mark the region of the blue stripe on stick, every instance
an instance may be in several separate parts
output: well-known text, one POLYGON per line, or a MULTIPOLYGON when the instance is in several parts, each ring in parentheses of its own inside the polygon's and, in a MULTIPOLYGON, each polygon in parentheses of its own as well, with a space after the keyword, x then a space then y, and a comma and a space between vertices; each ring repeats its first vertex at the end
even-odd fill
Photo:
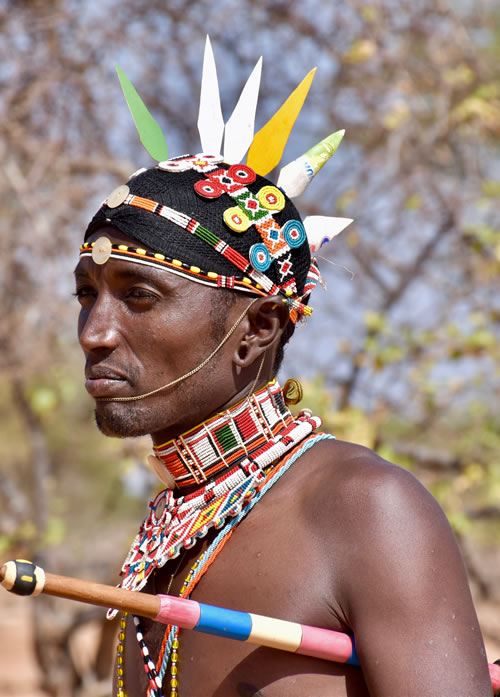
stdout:
POLYGON ((215 635, 243 641, 247 640, 250 634, 252 627, 251 616, 247 613, 226 609, 199 603, 200 609, 200 618, 194 630, 215 635))
POLYGON ((351 665, 360 666, 360 662, 357 653, 355 645, 355 641, 354 636, 350 635, 350 637, 352 641, 352 652, 351 656, 346 662, 346 663, 351 665))

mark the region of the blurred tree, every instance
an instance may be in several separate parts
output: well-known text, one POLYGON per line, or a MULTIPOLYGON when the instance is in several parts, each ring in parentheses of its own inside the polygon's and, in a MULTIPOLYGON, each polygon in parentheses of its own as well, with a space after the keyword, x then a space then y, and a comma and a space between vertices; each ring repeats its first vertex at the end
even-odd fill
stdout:
MULTIPOLYGON (((337 128, 348 129, 343 147, 298 203, 303 214, 341 214, 356 218, 351 228, 320 261, 331 290, 313 299, 317 310, 306 330, 298 329, 283 370, 323 374, 322 382, 311 382, 307 396, 338 435, 360 441, 414 470, 438 495, 462 540, 472 574, 483 593, 492 595, 498 570, 474 549, 498 539, 500 468, 495 451, 498 445, 499 350, 500 176, 497 157, 500 133, 500 39, 498 6, 491 0, 458 3, 442 0, 346 0, 342 3, 222 0, 218 2, 107 0, 83 3, 73 0, 0 0, 0 288, 2 300, 0 330, 0 453, 0 546, 14 545, 27 554, 43 551, 62 572, 91 559, 93 574, 108 578, 139 516, 142 503, 127 494, 120 475, 135 462, 144 445, 105 441, 94 432, 90 404, 80 391, 73 325, 77 309, 69 303, 72 270, 85 222, 105 195, 139 166, 151 164, 136 138, 112 68, 121 63, 167 132, 172 155, 197 149, 196 116, 204 36, 209 31, 215 48, 225 114, 230 113, 246 76, 261 52, 265 57, 258 125, 263 124, 312 65, 320 66, 311 94, 285 154, 285 163, 337 128)), ((67 676, 47 683, 53 694, 63 694, 72 680, 67 676)))

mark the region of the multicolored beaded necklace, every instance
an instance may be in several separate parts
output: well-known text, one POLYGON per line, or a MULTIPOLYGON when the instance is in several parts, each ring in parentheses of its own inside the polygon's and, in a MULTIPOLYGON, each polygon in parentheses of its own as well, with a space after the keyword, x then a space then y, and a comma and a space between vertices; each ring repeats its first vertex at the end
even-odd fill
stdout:
MULTIPOLYGON (((304 410, 295 419, 286 407, 281 389, 277 382, 273 381, 236 405, 170 442, 155 448, 159 464, 164 464, 163 473, 170 472, 181 491, 194 482, 199 486, 193 493, 176 497, 173 489, 165 489, 150 501, 148 514, 142 524, 122 567, 120 586, 130 590, 142 590, 155 569, 160 568, 168 561, 177 557, 183 548, 190 549, 213 528, 222 528, 227 517, 235 517, 255 495, 256 488, 265 478, 265 470, 321 425, 320 420, 304 410)), ((117 611, 111 611, 108 616, 113 617, 117 611)))
MULTIPOLYGON (((194 564, 181 589, 180 597, 188 597, 228 540, 236 525, 307 447, 308 442, 297 452, 296 448, 321 425, 320 419, 303 410, 295 419, 287 409, 279 383, 273 381, 238 404, 173 440, 154 449, 158 467, 163 466, 157 473, 174 477, 175 484, 181 490, 198 483, 198 488, 189 494, 175 498, 172 489, 164 489, 149 504, 149 512, 142 524, 122 568, 121 587, 136 590, 142 589, 155 569, 160 568, 169 560, 178 556, 183 548, 190 549, 213 528, 223 528, 213 542, 194 564)), ((148 680, 147 697, 162 697, 163 680, 170 660, 170 697, 177 697, 177 671, 179 632, 178 627, 167 627, 157 663, 153 663, 143 637, 140 620, 133 618, 148 680)), ((116 670, 118 697, 124 697, 123 665, 123 644, 125 636, 125 621, 122 617, 117 654, 116 670)), ((113 617, 117 611, 109 611, 108 616, 113 617)))

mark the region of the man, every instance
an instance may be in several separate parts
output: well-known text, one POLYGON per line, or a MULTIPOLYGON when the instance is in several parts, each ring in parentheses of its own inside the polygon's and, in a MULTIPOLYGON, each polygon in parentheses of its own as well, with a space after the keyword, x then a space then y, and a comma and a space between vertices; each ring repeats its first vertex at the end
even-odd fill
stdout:
POLYGON ((79 339, 86 358, 86 387, 95 400, 97 424, 105 435, 123 437, 150 434, 156 450, 151 462, 168 489, 155 499, 122 570, 122 586, 154 593, 178 594, 206 603, 353 634, 362 669, 187 631, 181 632, 141 619, 122 618, 115 677, 115 694, 141 697, 147 693, 187 697, 424 697, 486 697, 491 695, 486 658, 461 556, 444 515, 429 493, 409 474, 361 446, 317 437, 319 421, 307 413, 293 419, 274 380, 285 341, 302 314, 308 312, 308 291, 316 274, 307 241, 288 235, 286 253, 272 255, 268 267, 252 251, 271 227, 283 238, 289 222, 302 234, 299 214, 289 199, 248 167, 229 168, 219 157, 185 157, 139 173, 107 199, 90 224, 76 271, 76 293, 80 302, 79 339), (234 204, 245 200, 270 213, 240 231, 241 222, 234 204), (283 275, 283 257, 292 265, 283 275))

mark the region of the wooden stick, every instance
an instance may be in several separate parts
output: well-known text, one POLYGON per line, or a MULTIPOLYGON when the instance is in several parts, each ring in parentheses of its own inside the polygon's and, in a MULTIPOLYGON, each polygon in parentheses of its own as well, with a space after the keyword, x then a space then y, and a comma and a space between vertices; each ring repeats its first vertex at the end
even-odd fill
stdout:
MULTIPOLYGON (((353 665, 359 665, 353 641, 349 635, 338 632, 238 611, 229 610, 167 595, 155 595, 134 592, 105 585, 47 573, 29 561, 17 560, 5 563, 0 569, 0 584, 10 591, 20 595, 36 595, 41 593, 105 607, 110 607, 145 617, 166 624, 174 624, 181 627, 260 645, 353 665)), ((500 665, 489 665, 493 691, 500 690, 500 665)))
POLYGON ((160 601, 158 596, 141 593, 136 593, 126 590, 88 581, 47 573, 29 561, 24 560, 8 561, 0 569, 0 584, 8 590, 19 595, 37 595, 41 593, 103 607, 111 607, 153 619, 157 616, 160 609, 160 601))

